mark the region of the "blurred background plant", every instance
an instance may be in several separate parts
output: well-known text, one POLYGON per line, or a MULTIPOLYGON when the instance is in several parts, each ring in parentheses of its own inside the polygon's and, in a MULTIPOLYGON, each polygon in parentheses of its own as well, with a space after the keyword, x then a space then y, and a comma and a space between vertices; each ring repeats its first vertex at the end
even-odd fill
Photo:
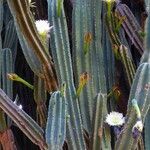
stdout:
POLYGON ((114 149, 118 150, 131 149, 150 150, 150 137, 149 118, 150 96, 149 92, 150 86, 150 45, 150 38, 149 34, 150 26, 149 10, 150 4, 149 0, 104 0, 10 0, 0 0, 0 67, 0 124, 0 149, 7 150, 48 149, 55 150, 59 149, 80 150, 90 149, 91 150, 109 150, 114 149))

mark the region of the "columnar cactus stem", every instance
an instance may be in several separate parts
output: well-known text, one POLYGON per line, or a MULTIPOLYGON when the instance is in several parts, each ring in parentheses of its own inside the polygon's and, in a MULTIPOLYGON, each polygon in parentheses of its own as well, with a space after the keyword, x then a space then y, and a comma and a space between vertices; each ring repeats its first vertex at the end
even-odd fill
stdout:
POLYGON ((109 139, 111 138, 106 136, 110 136, 108 135, 110 134, 106 135, 106 132, 103 131, 105 130, 103 124, 104 124, 106 104, 106 95, 105 95, 101 93, 100 92, 97 96, 96 104, 95 115, 94 119, 93 120, 94 124, 93 133, 93 137, 92 146, 91 146, 93 150, 102 149, 100 148, 107 149, 111 149, 111 147, 108 147, 111 145, 105 145, 105 143, 103 137, 104 135, 102 134, 105 134, 106 137, 105 137, 107 140, 111 140, 109 139))
POLYGON ((73 150, 80 149, 86 149, 83 134, 83 130, 81 122, 80 110, 79 107, 78 100, 76 97, 76 93, 74 85, 73 74, 71 56, 69 40, 68 33, 67 24, 64 9, 62 6, 61 10, 61 14, 60 18, 57 14, 57 4, 58 0, 48 0, 48 9, 50 25, 53 26, 53 30, 50 33, 50 44, 52 53, 54 60, 55 65, 57 69, 57 73, 59 81, 60 86, 61 85, 66 82, 66 90, 67 110, 67 114, 68 118, 67 120, 66 139, 68 146, 68 148, 73 150))
POLYGON ((54 92, 51 96, 49 104, 48 116, 46 128, 46 141, 48 145, 48 149, 51 150, 61 149, 64 143, 66 136, 66 118, 66 109, 67 111, 66 99, 62 94, 61 96, 61 92, 57 91, 58 92, 54 92))
POLYGON ((123 4, 119 3, 121 4, 118 4, 115 11, 122 17, 126 16, 125 17, 127 18, 123 21, 122 25, 125 31, 129 37, 131 41, 132 41, 134 45, 138 50, 141 55, 142 55, 143 51, 144 51, 143 44, 143 40, 140 35, 139 32, 143 30, 141 28, 134 16, 133 13, 132 13, 127 5, 123 4))
MULTIPOLYGON (((148 16, 145 29, 146 31, 144 32, 146 32, 145 47, 146 48, 142 58, 141 63, 148 62, 150 65, 150 2, 149 0, 145 0, 147 10, 148 16)), ((145 131, 144 129, 145 137, 144 141, 145 143, 145 150, 149 150, 150 148, 150 142, 149 144, 150 140, 150 125, 149 127, 150 121, 150 110, 149 108, 145 121, 145 131)), ((149 89, 149 86, 146 87, 149 89)), ((147 85, 149 85, 148 83, 147 85)))
POLYGON ((132 135, 132 129, 135 124, 137 119, 135 110, 133 112, 132 101, 134 99, 136 99, 141 113, 141 117, 144 123, 145 118, 150 106, 150 100, 149 102, 150 96, 150 92, 149 94, 150 88, 150 64, 148 63, 142 63, 138 68, 138 69, 135 75, 135 78, 132 85, 129 100, 128 105, 128 109, 126 117, 127 118, 126 121, 124 128, 121 134, 116 143, 115 148, 116 150, 121 149, 131 149, 133 144, 134 144, 135 148, 137 143, 134 143, 134 139, 132 135))
MULTIPOLYGON (((1 35, 3 24, 3 10, 4 12, 3 7, 3 1, 4 0, 0 1, 0 23, 1 21, 0 26, 0 33, 1 35)), ((2 40, 0 35, 0 73, 2 69, 1 61, 2 57, 2 55, 1 57, 2 45, 2 40)), ((0 89, 2 87, 1 83, 0 85, 0 89)), ((1 74, 0 76, 0 82, 1 80, 1 74)))
POLYGON ((45 128, 46 127, 47 115, 46 99, 47 98, 46 93, 46 91, 44 87, 44 80, 40 78, 35 75, 34 80, 34 99, 37 105, 36 114, 37 114, 37 118, 36 118, 39 123, 41 127, 45 128))
POLYGON ((41 148, 41 149, 46 150, 47 150, 47 146, 45 142, 45 140, 43 136, 44 132, 36 122, 21 109, 15 104, 12 101, 3 91, 3 90, 0 89, 0 106, 3 110, 17 125, 22 131, 30 140, 41 148))
MULTIPOLYGON (((73 68, 76 75, 75 77, 76 87, 81 83, 79 83, 80 79, 80 75, 85 72, 89 75, 90 79, 82 91, 79 96, 79 103, 81 111, 82 122, 85 129, 91 136, 91 131, 92 129, 91 124, 92 116, 93 110, 92 112, 93 104, 93 100, 95 95, 96 89, 94 92, 93 83, 92 65, 92 61, 91 59, 94 48, 93 40, 94 36, 93 31, 93 27, 92 22, 93 24, 92 16, 93 14, 92 9, 92 4, 91 0, 85 1, 87 0, 76 0, 73 6, 72 23, 73 28, 72 28, 73 54, 73 68)), ((78 93, 79 89, 77 89, 78 93)))
POLYGON ((41 63, 43 67, 43 72, 45 80, 47 83, 47 90, 49 91, 56 90, 57 88, 57 83, 55 75, 54 68, 51 58, 46 51, 45 47, 44 46, 40 40, 40 38, 36 30, 30 10, 28 4, 26 0, 21 0, 11 1, 9 0, 7 1, 13 16, 14 17, 15 23, 19 30, 20 34, 22 34, 26 41, 32 49, 38 58, 41 63))

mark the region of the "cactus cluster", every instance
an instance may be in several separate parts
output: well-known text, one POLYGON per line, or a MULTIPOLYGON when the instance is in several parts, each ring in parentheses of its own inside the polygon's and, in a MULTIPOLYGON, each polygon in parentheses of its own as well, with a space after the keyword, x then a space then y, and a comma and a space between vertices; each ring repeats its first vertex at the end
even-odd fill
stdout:
POLYGON ((144 149, 149 150, 150 130, 149 126, 150 112, 150 19, 150 4, 148 0, 143 1, 144 10, 149 14, 147 20, 141 23, 140 18, 132 12, 133 6, 130 8, 123 1, 113 0, 67 0, 71 9, 69 16, 66 7, 66 0, 45 0, 47 8, 47 31, 44 31, 44 24, 37 30, 35 13, 37 1, 19 0, 0 0, 0 7, 0 74, 0 142, 3 149, 7 149, 14 150, 18 149, 11 126, 16 126, 36 145, 42 150, 57 150, 61 149, 78 150, 83 150, 87 149, 94 150, 121 150, 144 149), (31 91, 34 101, 36 117, 34 119, 19 105, 20 99, 14 90, 13 85, 20 83, 31 91), (23 55, 33 74, 33 82, 30 83, 15 73, 18 50, 22 50, 23 55), (146 24, 144 28, 143 24, 146 24))

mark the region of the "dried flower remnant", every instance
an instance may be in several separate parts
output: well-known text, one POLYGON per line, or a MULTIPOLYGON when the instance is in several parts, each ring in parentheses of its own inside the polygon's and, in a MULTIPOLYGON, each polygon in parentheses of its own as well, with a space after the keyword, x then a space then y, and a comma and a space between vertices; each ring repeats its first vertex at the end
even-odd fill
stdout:
POLYGON ((113 44, 112 47, 112 49, 114 53, 116 59, 119 60, 120 59, 119 46, 117 44, 113 44))
POLYGON ((19 76, 18 75, 13 73, 8 73, 10 74, 7 74, 8 79, 13 80, 13 81, 17 80, 19 76))
POLYGON ((92 39, 92 34, 89 32, 85 34, 84 37, 84 54, 86 55, 88 53, 92 39))
POLYGON ((92 40, 92 34, 89 32, 85 34, 84 37, 84 42, 86 43, 90 43, 92 40))
POLYGON ((122 126, 125 122, 125 116, 124 118, 122 113, 114 112, 115 111, 111 112, 109 113, 111 114, 107 114, 105 122, 109 124, 111 126, 122 126))
POLYGON ((118 102, 120 100, 121 96, 121 92, 118 86, 113 86, 113 87, 109 93, 108 92, 107 98, 114 97, 115 101, 118 102))
POLYGON ((77 96, 78 98, 84 86, 86 85, 90 78, 88 73, 86 72, 84 72, 84 73, 80 75, 79 86, 77 90, 77 94, 76 94, 77 96))

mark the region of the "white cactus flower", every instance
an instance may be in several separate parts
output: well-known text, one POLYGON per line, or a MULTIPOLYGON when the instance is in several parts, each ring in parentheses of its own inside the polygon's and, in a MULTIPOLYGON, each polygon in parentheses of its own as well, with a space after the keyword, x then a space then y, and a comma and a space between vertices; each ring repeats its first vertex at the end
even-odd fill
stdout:
POLYGON ((143 125, 142 120, 138 120, 140 121, 137 121, 135 125, 133 126, 132 130, 133 132, 135 128, 140 132, 142 132, 143 128, 143 125))
POLYGON ((111 112, 109 113, 111 114, 107 114, 105 122, 107 123, 111 126, 120 126, 124 124, 125 122, 125 116, 124 118, 122 113, 114 112, 115 111, 111 112))
POLYGON ((47 20, 38 20, 35 22, 36 26, 37 29, 39 34, 43 36, 47 35, 52 27, 51 28, 47 20))

